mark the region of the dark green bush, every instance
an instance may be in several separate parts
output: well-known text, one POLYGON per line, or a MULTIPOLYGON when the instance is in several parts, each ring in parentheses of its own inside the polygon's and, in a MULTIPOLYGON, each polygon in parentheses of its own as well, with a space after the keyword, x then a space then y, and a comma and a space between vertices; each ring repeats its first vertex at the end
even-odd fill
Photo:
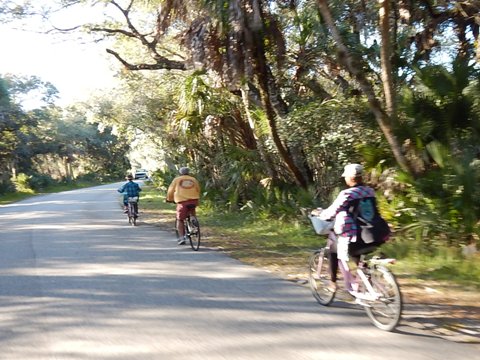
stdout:
POLYGON ((9 193, 11 193, 15 191, 15 187, 13 183, 9 180, 5 181, 0 181, 0 194, 3 195, 9 193))
POLYGON ((36 191, 43 190, 50 186, 54 185, 58 182, 48 175, 44 174, 34 173, 28 177, 28 187, 33 190, 36 191))

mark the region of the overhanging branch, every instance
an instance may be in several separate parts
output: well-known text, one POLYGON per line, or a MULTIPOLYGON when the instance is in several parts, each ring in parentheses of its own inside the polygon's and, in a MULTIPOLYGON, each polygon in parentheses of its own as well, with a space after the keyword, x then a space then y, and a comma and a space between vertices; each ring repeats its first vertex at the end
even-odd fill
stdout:
POLYGON ((186 66, 184 62, 173 61, 165 58, 156 58, 157 62, 153 64, 132 64, 123 59, 118 53, 110 49, 106 49, 107 53, 111 54, 119 61, 129 70, 135 71, 142 70, 159 70, 163 69, 172 70, 186 70, 186 66))

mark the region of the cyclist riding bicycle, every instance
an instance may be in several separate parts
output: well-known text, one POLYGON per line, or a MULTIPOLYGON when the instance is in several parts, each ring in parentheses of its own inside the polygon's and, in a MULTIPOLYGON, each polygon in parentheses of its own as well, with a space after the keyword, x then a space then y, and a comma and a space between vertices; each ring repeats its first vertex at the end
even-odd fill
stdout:
MULTIPOLYGON (((319 208, 313 211, 312 215, 318 216, 321 220, 331 220, 335 219, 334 227, 334 231, 337 236, 328 238, 330 250, 331 282, 329 288, 333 293, 337 287, 336 283, 338 267, 338 260, 342 261, 346 263, 349 259, 349 246, 352 248, 357 241, 358 228, 354 215, 356 208, 360 206, 369 207, 367 210, 373 214, 376 210, 375 197, 375 193, 373 189, 363 184, 363 167, 359 164, 349 164, 344 167, 344 171, 342 175, 348 188, 340 192, 334 202, 326 209, 319 208)), ((360 257, 350 255, 357 265, 360 257)))
POLYGON ((187 167, 181 167, 179 170, 180 175, 175 178, 170 185, 167 191, 166 202, 173 202, 177 203, 176 210, 177 228, 179 236, 178 245, 182 245, 186 243, 184 228, 184 222, 190 210, 195 216, 195 209, 189 210, 189 205, 198 206, 200 195, 200 185, 196 178, 190 175, 190 169, 187 167))
POLYGON ((128 213, 128 198, 131 197, 139 197, 139 194, 142 189, 140 187, 137 183, 133 182, 133 176, 130 174, 125 178, 129 181, 117 190, 117 191, 124 194, 123 205, 124 203, 124 213, 128 213))

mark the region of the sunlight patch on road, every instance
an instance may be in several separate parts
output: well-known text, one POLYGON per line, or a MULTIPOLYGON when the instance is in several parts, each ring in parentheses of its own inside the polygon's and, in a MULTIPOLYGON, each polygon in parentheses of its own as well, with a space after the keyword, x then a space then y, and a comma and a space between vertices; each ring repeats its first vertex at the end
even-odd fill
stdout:
POLYGON ((123 356, 130 356, 137 357, 142 355, 151 354, 152 352, 145 343, 140 346, 135 341, 130 344, 125 344, 126 339, 120 339, 116 341, 113 339, 106 339, 102 342, 96 339, 84 340, 78 340, 66 339, 62 341, 57 341, 51 345, 52 351, 55 353, 67 353, 71 356, 77 354, 80 358, 93 359, 105 358, 108 356, 123 356))
MULTIPOLYGON (((157 261, 126 262, 94 263, 89 263, 81 262, 76 264, 69 261, 45 261, 37 267, 19 268, 14 268, 4 272, 4 275, 13 276, 53 277, 48 281, 54 281, 56 277, 83 277, 106 276, 133 276, 197 278, 212 279, 243 279, 254 278, 256 275, 248 271, 238 271, 234 273, 227 273, 227 270, 217 264, 215 267, 196 266, 192 266, 191 271, 185 273, 185 268, 184 264, 171 261, 166 268, 164 262, 162 268, 157 261)), ((80 257, 78 260, 83 261, 80 257)))
POLYGON ((46 217, 57 217, 64 214, 58 212, 36 211, 32 211, 32 212, 10 213, 0 214, 0 220, 4 220, 15 221, 15 220, 36 219, 46 217))
POLYGON ((75 224, 34 224, 27 227, 19 227, 15 229, 20 230, 30 229, 35 230, 40 229, 44 230, 46 229, 57 230, 93 230, 110 229, 114 229, 118 228, 118 225, 105 225, 83 224, 85 225, 75 224))

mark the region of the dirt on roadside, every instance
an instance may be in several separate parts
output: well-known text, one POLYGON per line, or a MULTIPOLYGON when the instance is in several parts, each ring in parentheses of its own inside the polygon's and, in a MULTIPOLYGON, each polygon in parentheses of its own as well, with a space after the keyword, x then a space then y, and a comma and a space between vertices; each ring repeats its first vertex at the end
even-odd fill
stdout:
MULTIPOLYGON (((452 341, 470 343, 480 343, 480 293, 476 289, 440 281, 423 280, 404 275, 396 275, 401 288, 404 305, 401 324, 452 341)), ((251 249, 248 244, 219 236, 212 237, 208 228, 202 228, 202 242, 201 247, 223 252, 241 261, 263 269, 289 281, 295 282, 303 286, 308 286, 306 268, 305 264, 308 253, 303 257, 294 257, 276 252, 275 253, 267 252, 257 248, 256 255, 246 255, 251 249)), ((165 215, 161 211, 147 210, 142 215, 142 222, 157 226, 163 230, 174 232, 171 215, 165 215)))

